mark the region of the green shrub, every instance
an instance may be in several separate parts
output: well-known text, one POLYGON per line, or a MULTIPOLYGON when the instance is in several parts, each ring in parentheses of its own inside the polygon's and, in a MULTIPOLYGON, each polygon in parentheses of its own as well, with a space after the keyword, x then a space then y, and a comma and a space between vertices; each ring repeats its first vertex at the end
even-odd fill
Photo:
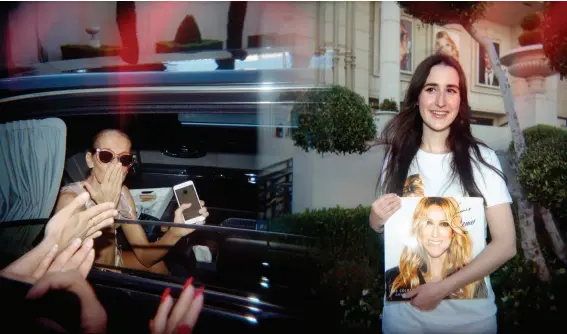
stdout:
MULTIPOLYGON (((270 231, 291 233, 317 237, 317 251, 312 253, 319 261, 323 274, 321 284, 333 287, 338 294, 340 306, 343 313, 341 333, 381 333, 380 315, 382 311, 384 291, 383 261, 384 247, 381 236, 370 228, 368 219, 371 207, 360 207, 353 209, 334 208, 309 211, 302 213, 283 216, 270 221, 270 231)), ((560 314, 567 312, 567 271, 560 261, 556 261, 553 253, 542 247, 543 254, 549 264, 552 275, 552 282, 542 282, 537 279, 535 265, 523 257, 519 230, 516 204, 511 205, 516 223, 518 254, 490 276, 498 308, 498 320, 499 332, 517 332, 529 327, 532 322, 540 326, 542 322, 551 325, 562 321, 560 314)))
MULTIPOLYGON (((535 143, 550 137, 554 137, 567 138, 567 130, 559 128, 554 126, 542 124, 540 124, 524 129, 523 132, 527 148, 528 148, 535 143)), ((515 154, 515 150, 514 146, 513 141, 509 144, 509 151, 511 154, 515 154)))
POLYGON ((551 137, 531 145, 526 151, 520 162, 518 170, 518 179, 522 187, 525 191, 529 199, 540 204, 549 209, 554 213, 564 217, 567 213, 567 138, 557 137, 551 137))
POLYGON ((398 111, 398 107, 397 104, 394 99, 384 99, 380 105, 379 108, 381 111, 398 111))
POLYGON ((374 123, 371 107, 365 102, 362 96, 345 87, 336 85, 323 89, 311 89, 305 92, 299 99, 292 110, 293 122, 297 127, 292 130, 292 137, 296 145, 308 152, 314 148, 318 153, 336 153, 349 154, 356 153, 361 154, 367 151, 369 147, 367 143, 376 138, 376 127, 374 123))
POLYGON ((552 327, 562 322, 557 315, 567 312, 567 277, 565 268, 560 266, 560 261, 553 261, 553 255, 546 250, 544 255, 548 263, 551 263, 550 269, 552 278, 550 282, 541 282, 536 275, 537 270, 534 263, 525 260, 521 254, 521 250, 517 250, 519 254, 504 265, 491 275, 491 280, 496 299, 498 311, 499 332, 522 332, 529 328, 533 330, 530 326, 543 323, 552 327))
POLYGON ((518 220, 517 205, 513 202, 512 209, 516 226, 517 244, 518 250, 516 256, 501 267, 490 276, 492 285, 496 298, 496 302, 498 309, 498 328, 501 333, 525 332, 529 329, 537 330, 542 322, 551 327, 558 324, 562 325, 562 320, 557 315, 567 310, 567 271, 562 262, 557 260, 555 253, 542 245, 542 252, 551 273, 551 282, 542 282, 536 277, 537 267, 534 263, 525 259, 521 246, 521 238, 518 220))
POLYGON ((369 251, 373 254, 373 262, 378 263, 379 259, 376 253, 379 249, 375 232, 372 234, 373 231, 369 225, 370 207, 360 207, 354 209, 332 208, 309 211, 299 214, 291 214, 282 216, 270 222, 270 230, 274 232, 284 232, 316 237, 320 240, 320 245, 332 253, 326 253, 333 257, 343 257, 347 259, 351 259, 358 256, 362 253, 369 251))
POLYGON ((383 246, 380 236, 370 228, 369 223, 370 207, 360 207, 353 209, 334 208, 308 211, 303 213, 284 216, 278 218, 270 222, 270 230, 276 232, 284 232, 317 237, 318 243, 315 255, 318 259, 323 273, 321 284, 331 287, 338 292, 340 306, 343 313, 342 325, 346 328, 368 330, 375 332, 380 331, 380 317, 382 306, 384 290, 383 269, 383 246))

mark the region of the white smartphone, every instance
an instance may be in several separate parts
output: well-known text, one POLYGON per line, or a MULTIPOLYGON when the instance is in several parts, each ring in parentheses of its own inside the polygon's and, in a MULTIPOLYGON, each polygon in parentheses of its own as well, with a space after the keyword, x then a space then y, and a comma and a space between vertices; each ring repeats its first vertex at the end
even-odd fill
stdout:
POLYGON ((176 199, 179 206, 183 204, 190 203, 192 204, 191 207, 183 211, 183 214, 186 224, 192 224, 204 221, 206 217, 204 217, 199 214, 199 210, 202 208, 200 202, 199 198, 194 185, 193 181, 188 181, 177 185, 176 184, 173 188, 176 199))

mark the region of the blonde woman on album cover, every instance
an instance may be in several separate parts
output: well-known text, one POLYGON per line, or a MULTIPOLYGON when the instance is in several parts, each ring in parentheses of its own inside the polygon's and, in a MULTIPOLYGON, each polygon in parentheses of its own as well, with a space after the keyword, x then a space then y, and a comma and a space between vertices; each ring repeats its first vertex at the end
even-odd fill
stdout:
MULTIPOLYGON (((467 265, 472 260, 473 242, 462 223, 459 205, 453 197, 424 197, 418 203, 415 209, 412 220, 411 238, 415 238, 415 244, 406 245, 402 252, 398 266, 388 270, 385 275, 387 287, 387 300, 396 301, 408 300, 401 295, 427 282, 438 282, 467 265)), ((485 281, 481 279, 453 292, 445 298, 460 299, 487 298, 488 293, 485 281)))

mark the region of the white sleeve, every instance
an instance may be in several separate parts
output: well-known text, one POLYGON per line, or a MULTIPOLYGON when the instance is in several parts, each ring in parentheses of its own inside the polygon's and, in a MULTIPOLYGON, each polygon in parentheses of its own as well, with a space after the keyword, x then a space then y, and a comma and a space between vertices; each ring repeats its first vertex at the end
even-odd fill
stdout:
MULTIPOLYGON (((485 199, 487 207, 489 207, 505 203, 512 203, 512 198, 505 182, 503 178, 497 173, 483 164, 479 162, 480 172, 480 178, 476 177, 476 183, 485 199)), ((499 158, 493 150, 489 150, 482 152, 484 160, 502 173, 502 167, 499 158)), ((476 168, 474 172, 477 172, 476 168)))

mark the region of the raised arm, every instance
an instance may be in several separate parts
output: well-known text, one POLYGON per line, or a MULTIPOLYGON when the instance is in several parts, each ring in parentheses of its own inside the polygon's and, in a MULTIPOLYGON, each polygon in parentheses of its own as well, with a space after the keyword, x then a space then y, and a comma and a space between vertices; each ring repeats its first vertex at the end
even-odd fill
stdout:
MULTIPOLYGON (((171 228, 156 242, 150 243, 142 226, 135 224, 123 224, 122 228, 129 243, 136 257, 140 263, 149 268, 158 263, 179 240, 195 230, 194 229, 182 228, 171 228)), ((133 220, 136 216, 134 199, 126 186, 122 188, 130 205, 133 209, 133 220)), ((178 208, 175 213, 175 223, 183 224, 184 222, 182 211, 190 206, 190 204, 178 208)), ((204 216, 209 216, 207 211, 204 206, 200 213, 204 216)))

